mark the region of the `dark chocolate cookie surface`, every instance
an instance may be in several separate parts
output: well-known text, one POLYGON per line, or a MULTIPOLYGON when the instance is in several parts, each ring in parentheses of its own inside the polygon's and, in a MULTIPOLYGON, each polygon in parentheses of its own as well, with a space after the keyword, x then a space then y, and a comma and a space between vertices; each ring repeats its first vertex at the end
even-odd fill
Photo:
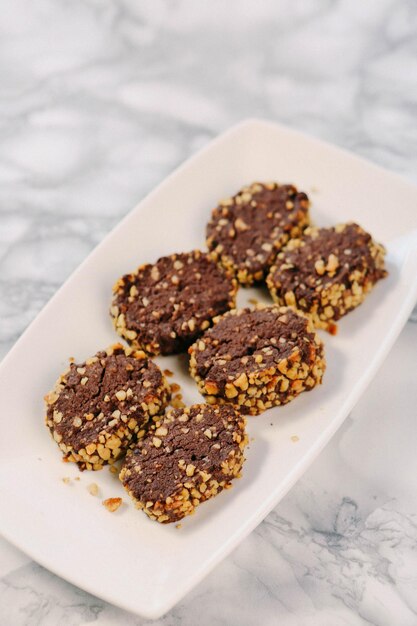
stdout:
POLYGON ((316 326, 335 333, 334 322, 359 305, 378 280, 387 275, 384 265, 385 248, 373 240, 370 234, 354 223, 348 223, 329 228, 307 228, 302 238, 292 240, 279 255, 267 278, 267 284, 274 300, 279 304, 291 305, 311 315, 316 326))
POLYGON ((244 413, 257 414, 270 407, 287 403, 303 391, 311 389, 321 382, 325 367, 322 343, 308 318, 287 307, 259 307, 252 309, 234 310, 214 320, 215 325, 190 347, 190 372, 208 403, 230 402, 238 407, 244 413))
POLYGON ((197 250, 189 253, 177 254, 161 258, 154 264, 141 265, 136 271, 121 278, 114 287, 114 295, 111 311, 116 331, 133 346, 142 349, 151 354, 170 354, 183 351, 206 329, 210 326, 212 318, 234 307, 237 288, 237 284, 230 274, 222 269, 206 254, 197 250))
POLYGON ((306 194, 297 190, 293 185, 280 185, 276 183, 255 183, 245 187, 234 196, 224 200, 213 210, 211 219, 206 228, 207 245, 222 265, 233 272, 240 283, 248 285, 262 280, 273 263, 278 253, 291 237, 298 237, 309 222, 309 201, 306 194))
POLYGON ((69 369, 63 373, 52 392, 46 396, 47 409, 46 422, 54 439, 58 444, 66 460, 77 463, 81 469, 100 469, 106 463, 112 463, 144 434, 147 421, 164 410, 170 395, 169 386, 159 368, 143 353, 115 344, 105 351, 101 351, 91 358, 80 364, 71 363, 69 369))
POLYGON ((149 433, 127 456, 120 474, 120 478, 124 486, 139 508, 143 509, 151 519, 164 523, 177 521, 194 512, 196 506, 214 496, 223 489, 229 487, 232 479, 239 476, 244 459, 243 453, 247 440, 245 429, 245 419, 231 406, 210 406, 205 403, 180 409, 172 409, 157 423, 154 431, 149 433))

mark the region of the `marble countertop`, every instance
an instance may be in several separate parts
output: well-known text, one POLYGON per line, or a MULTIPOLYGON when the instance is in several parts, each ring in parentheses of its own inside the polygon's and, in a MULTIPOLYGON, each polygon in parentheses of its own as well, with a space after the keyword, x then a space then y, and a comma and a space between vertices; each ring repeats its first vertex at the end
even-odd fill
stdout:
MULTIPOLYGON (((53 1, 3 0, 0 15, 0 357, 4 354, 74 268, 133 205, 188 156, 220 132, 241 119, 252 116, 276 120, 342 146, 398 172, 417 183, 417 49, 416 45, 417 5, 407 0, 370 0, 366 3, 343 0, 257 0, 168 1, 96 0, 53 1)), ((246 541, 158 624, 166 626, 258 625, 303 626, 417 626, 417 476, 415 461, 417 386, 417 324, 409 322, 372 386, 329 445, 296 486, 246 541)), ((58 578, 0 539, 0 626, 96 626, 143 625, 144 621, 102 602, 58 578)))

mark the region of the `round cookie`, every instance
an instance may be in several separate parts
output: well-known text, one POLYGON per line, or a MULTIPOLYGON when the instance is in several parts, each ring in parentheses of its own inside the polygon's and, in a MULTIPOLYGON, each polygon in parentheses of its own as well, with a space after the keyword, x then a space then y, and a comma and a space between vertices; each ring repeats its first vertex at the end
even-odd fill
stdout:
POLYGON ((244 460, 243 452, 248 440, 245 431, 245 419, 231 406, 210 406, 206 404, 197 404, 181 409, 172 409, 156 425, 156 429, 148 433, 127 456, 120 474, 121 481, 139 509, 143 509, 150 518, 162 523, 175 522, 192 513, 199 504, 218 494, 222 489, 230 487, 232 478, 239 477, 244 460))
POLYGON ((263 280, 269 268, 273 264, 280 249, 293 237, 298 237, 309 223, 309 201, 306 194, 297 190, 294 185, 280 185, 276 183, 261 183, 257 182, 240 190, 235 196, 224 200, 213 210, 211 219, 206 228, 207 245, 222 265, 233 272, 240 283, 247 285, 263 280))
POLYGON ((372 240, 371 236, 355 223, 348 223, 329 228, 307 228, 302 238, 290 241, 287 247, 278 255, 276 264, 271 269, 267 279, 267 285, 275 302, 293 306, 309 314, 317 327, 326 329, 333 334, 337 331, 334 322, 359 305, 378 280, 387 275, 384 265, 385 248, 372 240))
POLYGON ((159 368, 141 351, 135 351, 116 343, 105 351, 101 351, 81 364, 71 363, 67 371, 63 373, 57 382, 53 391, 45 397, 47 408, 46 423, 64 455, 64 460, 77 463, 80 469, 99 470, 106 463, 111 464, 140 438, 145 434, 146 425, 149 419, 163 412, 170 396, 169 386, 159 368))
POLYGON ((322 381, 325 365, 322 343, 308 318, 290 308, 274 306, 266 307, 258 306, 253 309, 246 308, 229 312, 215 319, 214 326, 190 347, 190 371, 206 401, 211 404, 229 402, 238 407, 241 412, 255 415, 273 406, 287 403, 303 391, 310 390, 322 381))
POLYGON ((162 257, 154 265, 148 264, 142 265, 134 272, 119 279, 114 287, 114 295, 111 311, 116 331, 133 346, 142 349, 151 354, 171 354, 184 351, 201 333, 211 325, 212 318, 234 307, 237 288, 237 284, 230 274, 222 269, 205 253, 196 250, 191 252, 162 257))

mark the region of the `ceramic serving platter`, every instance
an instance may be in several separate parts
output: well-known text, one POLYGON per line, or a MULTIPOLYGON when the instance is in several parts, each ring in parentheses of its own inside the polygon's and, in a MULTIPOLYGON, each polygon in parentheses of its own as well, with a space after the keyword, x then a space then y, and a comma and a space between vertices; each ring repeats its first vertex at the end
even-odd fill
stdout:
MULTIPOLYGON (((157 618, 169 610, 248 534, 282 498, 331 438, 365 389, 397 337, 417 299, 417 189, 400 178, 360 158, 312 138, 268 122, 249 120, 229 130, 184 164, 152 192, 112 231, 55 295, 4 360, 0 368, 0 533, 38 562, 74 584, 114 604, 148 618, 157 618), (112 284, 121 274, 165 254, 204 246, 205 222, 218 200, 235 192, 239 187, 254 180, 292 182, 311 196, 311 216, 317 226, 355 219, 387 246, 389 277, 379 283, 362 306, 342 320, 336 337, 323 333, 328 366, 322 386, 297 398, 294 402, 249 419, 250 444, 242 478, 231 489, 201 507, 177 529, 174 525, 158 525, 132 506, 116 476, 107 471, 80 474, 75 466, 62 463, 58 449, 44 425, 43 397, 72 356, 80 361, 116 340, 108 312, 112 284), (125 504, 114 514, 101 505, 102 498, 123 496, 125 504), (93 497, 86 487, 92 482, 98 483, 101 497, 93 497)), ((187 372, 187 356, 158 358, 159 365, 173 371, 187 404, 202 400, 187 372)), ((251 298, 269 302, 266 291, 240 289, 239 305, 251 298)))

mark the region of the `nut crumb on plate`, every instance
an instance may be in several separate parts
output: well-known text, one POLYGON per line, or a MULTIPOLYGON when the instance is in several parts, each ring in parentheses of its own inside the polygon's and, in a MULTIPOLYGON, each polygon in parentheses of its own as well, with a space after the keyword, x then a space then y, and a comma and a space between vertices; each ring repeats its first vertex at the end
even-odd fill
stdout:
POLYGON ((109 498, 103 501, 102 504, 106 507, 108 511, 113 512, 115 512, 121 505, 123 501, 121 497, 117 497, 115 498, 109 498))
POLYGON ((170 403, 172 407, 179 409, 180 408, 184 408, 185 406, 185 404, 182 399, 182 395, 180 394, 176 394, 172 399, 170 403))
POLYGON ((90 494, 94 496, 97 496, 99 491, 98 485, 95 483, 91 483, 87 488, 90 494))

